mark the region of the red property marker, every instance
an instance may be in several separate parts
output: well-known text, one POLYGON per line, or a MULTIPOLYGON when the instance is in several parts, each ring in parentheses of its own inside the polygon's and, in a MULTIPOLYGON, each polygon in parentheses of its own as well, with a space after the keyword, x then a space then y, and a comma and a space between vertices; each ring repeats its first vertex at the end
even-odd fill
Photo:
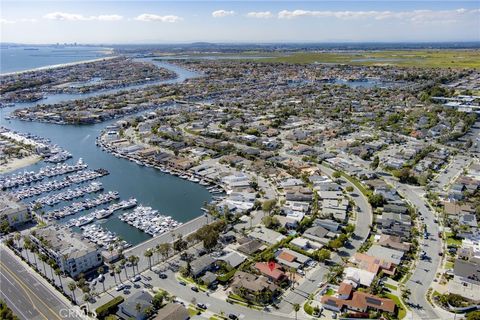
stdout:
POLYGON ((271 272, 272 271, 273 271, 275 267, 275 263, 274 261, 270 261, 268 262, 268 266, 271 272))

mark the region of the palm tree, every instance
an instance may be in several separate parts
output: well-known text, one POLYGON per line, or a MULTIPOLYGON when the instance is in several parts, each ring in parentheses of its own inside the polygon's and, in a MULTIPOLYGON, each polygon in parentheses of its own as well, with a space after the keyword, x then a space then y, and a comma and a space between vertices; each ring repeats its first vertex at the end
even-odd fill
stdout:
POLYGON ((144 252, 144 256, 148 258, 149 264, 149 268, 151 271, 151 258, 153 254, 152 250, 150 249, 148 249, 144 252))
POLYGON ((39 259, 42 261, 43 269, 44 272, 43 272, 46 277, 48 277, 46 272, 45 263, 47 260, 47 256, 45 254, 41 253, 40 252, 39 259))
POLYGON ((91 298, 91 295, 89 293, 85 293, 83 297, 83 299, 86 303, 87 307, 87 313, 89 313, 89 302, 91 298))
POLYGON ((296 302, 293 306, 293 308, 295 312, 295 319, 297 320, 297 313, 300 309, 300 305, 297 303, 296 302))
POLYGON ((16 245, 19 250, 20 248, 19 241, 21 238, 21 237, 20 233, 16 232, 14 235, 14 240, 16 241, 16 245))
POLYGON ((125 272, 126 277, 128 280, 128 275, 126 265, 126 259, 122 259, 120 262, 121 269, 122 268, 123 268, 125 272))
POLYGON ((32 245, 31 242, 30 238, 27 236, 25 236, 23 237, 24 241, 23 247, 24 247, 28 263, 31 264, 29 256, 28 251, 31 250, 32 245))
POLYGON ((63 291, 63 286, 61 278, 61 269, 58 267, 57 266, 54 270, 55 273, 58 277, 60 284, 60 285, 63 291))
POLYGON ((158 244, 155 246, 155 250, 154 250, 157 256, 157 263, 160 262, 160 244, 158 244))
MULTIPOLYGON (((103 275, 104 271, 104 270, 103 266, 100 266, 97 270, 99 274, 99 275, 103 275)), ((103 293, 105 290, 105 278, 100 282, 102 282, 103 288, 103 293)))
POLYGON ((116 284, 117 282, 115 272, 115 266, 113 264, 109 264, 108 266, 109 268, 109 272, 112 273, 113 273, 114 279, 116 284))
POLYGON ((121 281, 122 283, 121 276, 121 268, 117 266, 116 268, 115 266, 114 273, 116 273, 118 275, 120 283, 121 281))
POLYGON ((53 272, 54 267, 56 264, 55 260, 54 260, 50 258, 50 259, 47 260, 47 264, 50 266, 50 270, 53 283, 54 281, 54 276, 53 272))
POLYGON ((76 287, 77 289, 76 283, 72 281, 73 282, 69 282, 68 285, 69 290, 72 292, 73 298, 74 303, 76 303, 75 292, 76 287))
POLYGON ((38 271, 37 255, 36 254, 38 251, 37 247, 32 243, 31 244, 31 251, 32 251, 35 263, 35 266, 38 271))

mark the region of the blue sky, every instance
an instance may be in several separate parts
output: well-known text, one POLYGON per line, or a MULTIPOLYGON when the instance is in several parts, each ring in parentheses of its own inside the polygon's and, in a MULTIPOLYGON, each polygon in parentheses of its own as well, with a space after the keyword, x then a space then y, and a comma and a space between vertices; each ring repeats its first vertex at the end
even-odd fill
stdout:
POLYGON ((168 43, 202 41, 219 42, 312 42, 387 41, 480 41, 480 1, 474 1, 315 1, 304 2, 294 1, 124 1, 35 1, 1 0, 1 42, 34 43, 77 42, 84 43, 168 43))

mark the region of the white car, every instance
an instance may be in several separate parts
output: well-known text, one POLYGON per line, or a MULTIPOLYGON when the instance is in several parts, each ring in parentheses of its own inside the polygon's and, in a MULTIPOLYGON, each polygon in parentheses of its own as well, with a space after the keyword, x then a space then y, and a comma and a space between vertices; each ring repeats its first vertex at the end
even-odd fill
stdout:
POLYGON ((125 284, 121 284, 116 287, 116 291, 122 291, 125 287, 126 289, 126 285, 125 284))

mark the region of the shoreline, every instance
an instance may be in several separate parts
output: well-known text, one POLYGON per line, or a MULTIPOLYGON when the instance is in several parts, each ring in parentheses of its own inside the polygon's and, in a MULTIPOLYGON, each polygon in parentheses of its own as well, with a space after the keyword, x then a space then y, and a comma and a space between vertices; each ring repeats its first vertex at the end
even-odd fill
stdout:
POLYGON ((59 68, 64 67, 73 66, 81 64, 89 63, 106 60, 113 59, 119 57, 119 55, 115 55, 113 56, 108 56, 94 59, 78 61, 60 64, 50 65, 34 68, 25 70, 9 72, 5 73, 1 73, 0 76, 8 76, 15 75, 32 72, 47 70, 59 68))
POLYGON ((36 155, 32 155, 21 159, 16 159, 12 161, 5 164, 1 164, 0 167, 0 174, 4 174, 29 166, 38 162, 42 160, 41 156, 36 155))

